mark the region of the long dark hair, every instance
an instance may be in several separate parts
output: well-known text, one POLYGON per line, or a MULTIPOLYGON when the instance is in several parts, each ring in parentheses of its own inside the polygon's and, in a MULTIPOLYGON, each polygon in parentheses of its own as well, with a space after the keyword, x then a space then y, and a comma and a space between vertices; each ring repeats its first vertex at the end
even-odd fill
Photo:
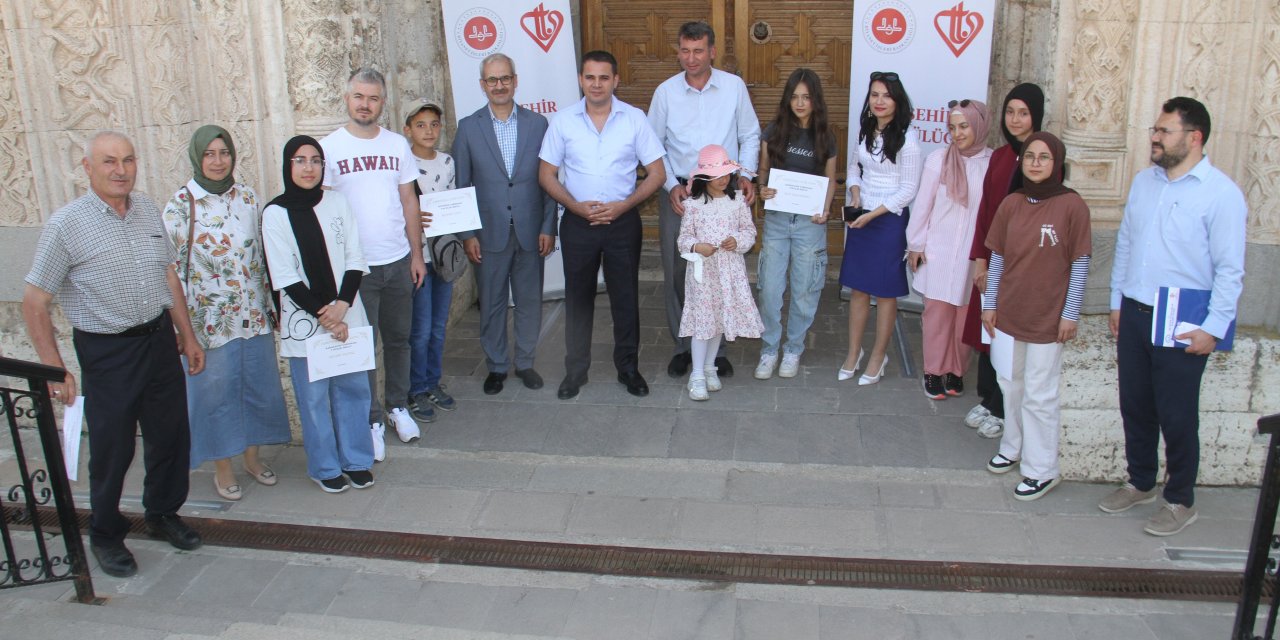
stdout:
POLYGON ((896 73, 872 72, 860 116, 859 143, 863 143, 869 154, 873 151, 875 137, 874 133, 878 125, 877 118, 870 112, 869 101, 871 87, 876 81, 884 84, 895 104, 895 112, 892 120, 881 133, 883 139, 882 152, 889 161, 896 163, 897 152, 904 146, 913 113, 913 107, 901 81, 896 73))
POLYGON ((827 108, 818 74, 807 68, 798 68, 792 72, 787 81, 775 116, 772 122, 771 135, 766 141, 770 166, 779 167, 784 164, 787 144, 791 137, 793 128, 799 128, 799 122, 789 105, 799 84, 803 84, 809 89, 811 112, 808 128, 813 144, 815 158, 821 166, 828 158, 836 153, 835 149, 829 148, 831 142, 827 108))
MULTIPOLYGON (((707 187, 710 180, 703 178, 692 178, 689 183, 691 199, 702 198, 703 203, 710 202, 711 196, 707 191, 707 187)), ((737 179, 737 173, 730 174, 730 179, 724 190, 725 194, 731 199, 735 198, 737 179)))

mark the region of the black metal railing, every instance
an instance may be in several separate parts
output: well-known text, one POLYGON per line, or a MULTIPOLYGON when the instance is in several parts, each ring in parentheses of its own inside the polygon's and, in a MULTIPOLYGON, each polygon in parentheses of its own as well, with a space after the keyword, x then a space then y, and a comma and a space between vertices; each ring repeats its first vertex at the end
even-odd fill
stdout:
POLYGON ((1278 599, 1273 595, 1267 617, 1264 636, 1254 635, 1259 606, 1267 586, 1271 586, 1270 592, 1276 594, 1278 562, 1270 556, 1273 549, 1280 549, 1280 536, 1275 535, 1276 516, 1280 501, 1280 438, 1276 437, 1280 429, 1280 413, 1260 418, 1257 424, 1259 433, 1270 436, 1267 456, 1263 472, 1241 595, 1232 636, 1232 640, 1272 640, 1275 636, 1278 599))
POLYGON ((0 560, 0 589, 63 581, 74 581, 77 601, 88 603, 96 601, 83 541, 81 537, 51 399, 46 383, 63 381, 65 373, 64 369, 0 357, 0 376, 25 380, 27 389, 7 388, 0 379, 0 404, 12 443, 19 479, 0 498, 0 535, 3 545, 3 556, 0 560), (45 468, 33 468, 26 455, 20 429, 32 427, 38 432, 45 468), (52 501, 56 510, 65 553, 55 548, 57 538, 45 529, 37 515, 38 508, 48 505, 52 501), (35 557, 19 549, 11 534, 13 525, 30 530, 36 549, 35 557))

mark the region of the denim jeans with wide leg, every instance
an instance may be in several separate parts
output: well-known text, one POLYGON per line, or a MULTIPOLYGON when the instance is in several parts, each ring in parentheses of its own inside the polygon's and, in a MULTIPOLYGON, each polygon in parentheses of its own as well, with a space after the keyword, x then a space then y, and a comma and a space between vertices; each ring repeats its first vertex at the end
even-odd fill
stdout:
POLYGON ((354 372, 312 382, 308 375, 307 359, 303 357, 288 357, 292 383, 300 414, 304 450, 306 454, 308 475, 315 480, 324 480, 336 477, 344 471, 370 470, 373 464, 373 444, 367 419, 370 399, 369 377, 366 372, 354 372))
POLYGON ((454 283, 444 281, 437 273, 432 264, 427 264, 427 275, 421 287, 414 292, 413 305, 413 317, 409 340, 410 350, 410 382, 409 391, 411 396, 425 392, 438 386, 442 373, 442 357, 454 283))
POLYGON ((784 353, 798 356, 804 352, 806 334, 814 319, 821 292, 825 282, 828 260, 825 224, 814 224, 811 217, 766 210, 762 246, 758 265, 759 309, 764 327, 762 338, 761 355, 777 355, 782 334, 781 312, 784 290, 787 286, 789 269, 790 298, 784 353))

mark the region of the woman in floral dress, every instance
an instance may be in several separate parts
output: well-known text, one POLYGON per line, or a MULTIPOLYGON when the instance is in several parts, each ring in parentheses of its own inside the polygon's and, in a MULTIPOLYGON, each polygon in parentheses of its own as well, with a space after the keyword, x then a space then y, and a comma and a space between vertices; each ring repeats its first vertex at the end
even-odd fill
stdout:
POLYGON ((206 370, 199 376, 187 376, 187 395, 191 434, 191 469, 213 459, 215 465, 214 486, 220 497, 238 501, 242 495, 230 459, 243 453, 246 472, 262 485, 277 484, 275 473, 258 459, 258 445, 285 443, 290 440, 289 422, 284 402, 273 334, 273 306, 266 282, 266 271, 260 232, 260 209, 254 190, 234 181, 235 147, 227 130, 208 124, 195 131, 188 150, 195 175, 166 205, 162 215, 177 254, 177 272, 186 293, 186 302, 196 336, 206 353, 206 370))

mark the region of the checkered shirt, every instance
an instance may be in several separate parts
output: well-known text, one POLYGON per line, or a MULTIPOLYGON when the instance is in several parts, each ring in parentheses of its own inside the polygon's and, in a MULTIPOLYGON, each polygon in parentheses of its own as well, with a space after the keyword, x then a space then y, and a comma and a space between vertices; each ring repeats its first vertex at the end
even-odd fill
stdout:
POLYGON ((504 162, 506 171, 509 177, 513 177, 517 142, 517 110, 513 109, 508 119, 504 121, 497 118, 490 109, 491 120, 498 143, 504 162))
POLYGON ((173 304, 167 281, 167 270, 175 263, 176 253, 164 228, 159 208, 153 200, 138 192, 130 195, 128 213, 123 219, 95 193, 91 192, 58 209, 48 221, 40 237, 32 267, 24 282, 57 296, 67 318, 75 329, 96 333, 117 333, 153 320, 173 304))

